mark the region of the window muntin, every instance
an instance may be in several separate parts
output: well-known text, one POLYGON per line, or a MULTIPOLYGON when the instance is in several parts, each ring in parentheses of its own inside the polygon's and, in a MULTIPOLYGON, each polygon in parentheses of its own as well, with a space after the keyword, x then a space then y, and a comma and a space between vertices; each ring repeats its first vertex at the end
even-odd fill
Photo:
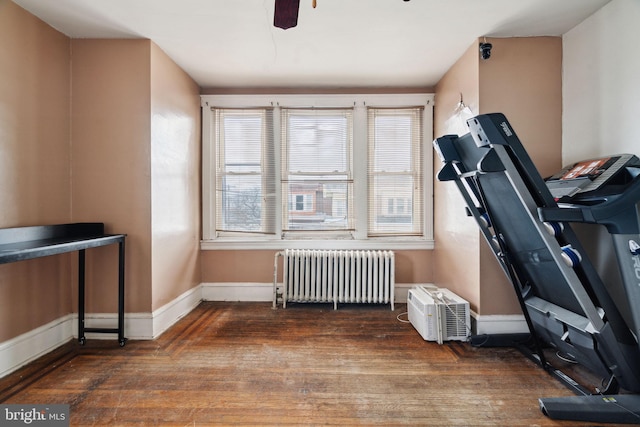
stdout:
POLYGON ((349 109, 283 109, 281 113, 282 199, 289 200, 289 209, 283 209, 282 228, 283 232, 310 231, 345 231, 353 230, 353 219, 351 213, 353 204, 352 175, 351 160, 352 156, 353 112, 349 109), (304 198, 302 210, 298 208, 298 198, 304 198))
POLYGON ((273 160, 272 115, 269 109, 214 109, 214 118, 216 149, 216 176, 215 180, 216 206, 216 232, 264 233, 274 234, 274 195, 273 170, 275 166, 273 160))
POLYGON ((397 235, 420 235, 424 234, 423 195, 423 155, 421 151, 423 144, 423 107, 414 107, 410 108, 368 108, 368 129, 369 162, 368 169, 369 209, 368 232, 369 236, 397 235))
MULTIPOLYGON (((279 249, 286 248, 337 249, 378 249, 382 243, 389 249, 433 249, 432 200, 432 153, 429 142, 432 138, 433 94, 390 95, 202 95, 203 119, 203 197, 203 234, 202 249, 279 249), (349 109, 353 111, 352 162, 351 178, 352 206, 333 197, 332 210, 340 217, 352 216, 353 230, 283 230, 284 218, 293 201, 284 197, 282 177, 282 149, 281 112, 287 109, 349 109), (423 106, 423 151, 418 155, 422 156, 422 193, 420 199, 406 200, 404 196, 399 196, 404 202, 393 200, 393 214, 402 212, 400 206, 404 205, 404 214, 417 212, 412 203, 422 204, 423 232, 415 234, 392 233, 371 234, 369 228, 370 209, 369 145, 368 107, 389 108, 403 108, 408 105, 423 106), (216 156, 214 113, 216 109, 269 110, 272 131, 271 148, 262 153, 264 162, 275 164, 273 169, 263 168, 261 185, 264 189, 261 217, 267 212, 273 213, 265 230, 275 230, 271 233, 215 231, 218 214, 216 198, 216 156)), ((306 198, 307 209, 313 209, 313 199, 306 198)))

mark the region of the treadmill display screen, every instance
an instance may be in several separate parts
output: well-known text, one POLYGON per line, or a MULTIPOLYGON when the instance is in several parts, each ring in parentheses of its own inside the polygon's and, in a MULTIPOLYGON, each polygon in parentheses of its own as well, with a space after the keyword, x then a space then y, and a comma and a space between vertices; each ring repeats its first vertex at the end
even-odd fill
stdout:
POLYGON ((579 162, 574 165, 563 175, 559 179, 563 180, 587 177, 593 180, 604 172, 610 164, 611 157, 606 157, 608 158, 595 159, 579 162))
POLYGON ((557 200, 563 197, 572 197, 577 194, 598 190, 615 177, 620 171, 637 162, 637 158, 630 154, 622 154, 620 155, 584 160, 565 167, 560 171, 546 180, 546 184, 554 198, 557 200))

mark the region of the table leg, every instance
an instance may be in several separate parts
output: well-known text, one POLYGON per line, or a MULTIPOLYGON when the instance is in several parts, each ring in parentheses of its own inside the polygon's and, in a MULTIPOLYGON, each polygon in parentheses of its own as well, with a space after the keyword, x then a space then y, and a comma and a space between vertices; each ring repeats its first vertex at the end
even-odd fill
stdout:
POLYGON ((124 306, 125 300, 125 240, 123 239, 119 244, 119 273, 118 296, 118 340, 121 347, 125 345, 126 339, 124 336, 124 323, 125 321, 124 316, 125 310, 124 306))
POLYGON ((84 320, 85 316, 85 250, 79 250, 78 261, 78 340, 81 345, 84 345, 86 341, 84 320))

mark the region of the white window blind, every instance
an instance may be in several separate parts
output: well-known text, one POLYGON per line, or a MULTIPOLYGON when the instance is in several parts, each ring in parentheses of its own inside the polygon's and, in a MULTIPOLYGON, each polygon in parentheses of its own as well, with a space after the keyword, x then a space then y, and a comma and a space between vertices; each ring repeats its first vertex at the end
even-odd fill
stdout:
POLYGON ((203 240, 201 247, 207 250, 240 250, 298 248, 327 249, 433 249, 431 145, 432 131, 433 96, 429 94, 282 94, 278 95, 202 95, 203 121, 202 174, 203 240))
POLYGON ((282 218, 282 232, 298 232, 332 231, 345 232, 353 230, 353 184, 352 167, 353 133, 353 109, 283 109, 281 111, 281 159, 282 218))
POLYGON ((368 145, 369 149, 368 172, 369 203, 368 212, 368 236, 399 235, 423 235, 423 167, 422 163, 423 107, 415 108, 368 108, 368 145))
POLYGON ((275 160, 273 134, 273 109, 262 108, 250 109, 220 109, 212 108, 215 144, 216 180, 215 184, 216 204, 216 232, 227 232, 273 234, 275 230, 276 193, 275 184, 275 160))

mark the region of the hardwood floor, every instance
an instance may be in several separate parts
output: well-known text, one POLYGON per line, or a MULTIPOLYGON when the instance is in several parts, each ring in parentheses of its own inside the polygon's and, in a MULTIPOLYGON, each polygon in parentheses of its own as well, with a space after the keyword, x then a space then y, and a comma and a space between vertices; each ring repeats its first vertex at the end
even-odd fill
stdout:
POLYGON ((343 305, 335 312, 330 305, 295 305, 273 311, 270 303, 224 303, 204 302, 158 339, 151 341, 130 341, 121 349, 115 341, 89 339, 84 347, 73 341, 0 380, 0 403, 70 404, 71 425, 353 425, 492 426, 501 425, 576 426, 585 424, 548 419, 538 408, 538 397, 572 396, 570 391, 513 348, 475 348, 466 343, 450 342, 441 345, 424 341, 409 323, 402 323, 395 318, 406 307, 400 304, 393 313, 388 306, 343 305))

